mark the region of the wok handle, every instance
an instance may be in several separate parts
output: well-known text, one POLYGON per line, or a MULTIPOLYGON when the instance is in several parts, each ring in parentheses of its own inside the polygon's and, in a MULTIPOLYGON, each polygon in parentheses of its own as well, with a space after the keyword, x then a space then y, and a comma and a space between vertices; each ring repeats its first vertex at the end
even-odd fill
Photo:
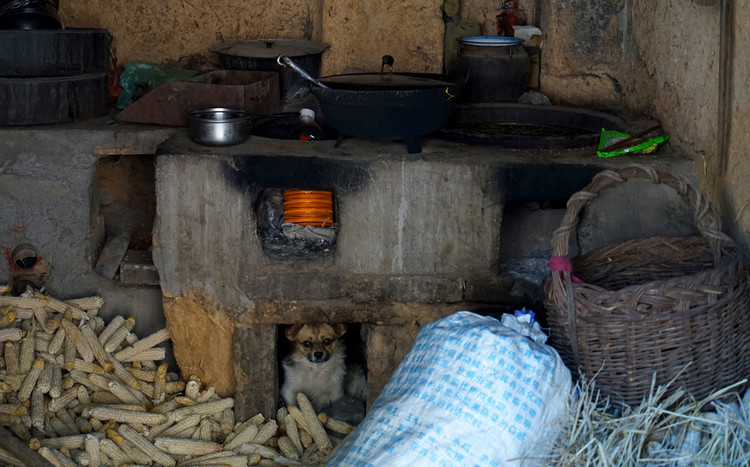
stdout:
POLYGON ((320 87, 325 88, 330 88, 318 80, 312 77, 308 72, 303 69, 293 61, 289 56, 279 55, 277 59, 277 63, 281 66, 288 66, 304 78, 314 84, 320 87))

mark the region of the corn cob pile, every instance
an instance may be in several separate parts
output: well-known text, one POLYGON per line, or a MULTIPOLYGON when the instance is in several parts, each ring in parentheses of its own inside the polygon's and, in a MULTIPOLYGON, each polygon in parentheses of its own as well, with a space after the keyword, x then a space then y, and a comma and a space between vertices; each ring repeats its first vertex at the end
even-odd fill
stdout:
MULTIPOLYGON (((0 360, 0 426, 4 426, 55 466, 149 464, 173 466, 221 465, 232 466, 261 465, 300 465, 326 463, 339 439, 354 430, 354 426, 316 413, 304 395, 298 395, 298 406, 279 409, 274 420, 257 415, 242 423, 234 422, 234 398, 220 398, 212 387, 204 388, 195 376, 186 382, 167 370, 164 348, 157 345, 170 338, 166 328, 139 340, 131 331, 136 320, 117 316, 106 324, 97 314, 104 301, 98 296, 62 302, 30 289, 20 297, 5 296, 10 288, 0 286, 0 348, 5 353, 0 360)), ((24 465, 0 448, 0 464, 24 465)))

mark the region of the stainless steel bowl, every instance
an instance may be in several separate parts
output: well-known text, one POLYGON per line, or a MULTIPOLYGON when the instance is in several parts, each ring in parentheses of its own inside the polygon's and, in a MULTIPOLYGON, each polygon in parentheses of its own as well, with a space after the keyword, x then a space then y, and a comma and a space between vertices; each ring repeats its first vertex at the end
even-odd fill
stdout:
POLYGON ((190 137, 193 141, 199 144, 210 146, 227 146, 239 144, 247 140, 250 134, 251 124, 250 125, 251 115, 247 111, 227 108, 210 108, 188 112, 190 137))

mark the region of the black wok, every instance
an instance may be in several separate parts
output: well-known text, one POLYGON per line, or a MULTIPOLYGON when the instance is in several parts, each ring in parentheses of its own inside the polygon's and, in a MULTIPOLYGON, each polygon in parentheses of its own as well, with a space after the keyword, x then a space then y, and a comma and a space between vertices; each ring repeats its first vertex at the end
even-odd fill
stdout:
MULTIPOLYGON (((312 91, 318 99, 327 123, 340 134, 339 141, 344 136, 381 140, 405 140, 408 153, 421 153, 421 137, 440 129, 450 118, 454 103, 462 88, 463 81, 446 75, 432 74, 380 72, 337 75, 317 79, 310 78, 312 91)), ((279 61, 289 65, 291 61, 284 57, 279 57, 279 61)))

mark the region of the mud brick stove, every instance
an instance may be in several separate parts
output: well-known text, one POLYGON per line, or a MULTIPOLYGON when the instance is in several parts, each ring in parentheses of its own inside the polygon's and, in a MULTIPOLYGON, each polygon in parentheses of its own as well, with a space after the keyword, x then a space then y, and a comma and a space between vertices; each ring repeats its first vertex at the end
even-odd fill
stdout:
POLYGON ((157 214, 154 230, 153 260, 160 274, 166 319, 172 335, 175 356, 184 375, 196 374, 223 394, 235 393, 237 417, 244 418, 260 411, 267 415, 275 413, 278 391, 279 325, 307 322, 353 322, 360 329, 365 353, 371 404, 414 341, 421 325, 458 310, 504 311, 517 293, 515 280, 500 273, 500 230, 504 204, 513 199, 565 199, 586 184, 594 173, 613 162, 600 162, 569 152, 563 160, 548 151, 510 153, 435 140, 426 140, 422 154, 407 154, 402 144, 347 140, 336 149, 330 141, 306 143, 254 138, 240 145, 226 148, 206 148, 193 143, 182 133, 160 145, 156 159, 157 214), (270 252, 258 232, 261 202, 267 189, 329 189, 334 193, 337 234, 335 243, 326 251, 287 257, 270 252))

